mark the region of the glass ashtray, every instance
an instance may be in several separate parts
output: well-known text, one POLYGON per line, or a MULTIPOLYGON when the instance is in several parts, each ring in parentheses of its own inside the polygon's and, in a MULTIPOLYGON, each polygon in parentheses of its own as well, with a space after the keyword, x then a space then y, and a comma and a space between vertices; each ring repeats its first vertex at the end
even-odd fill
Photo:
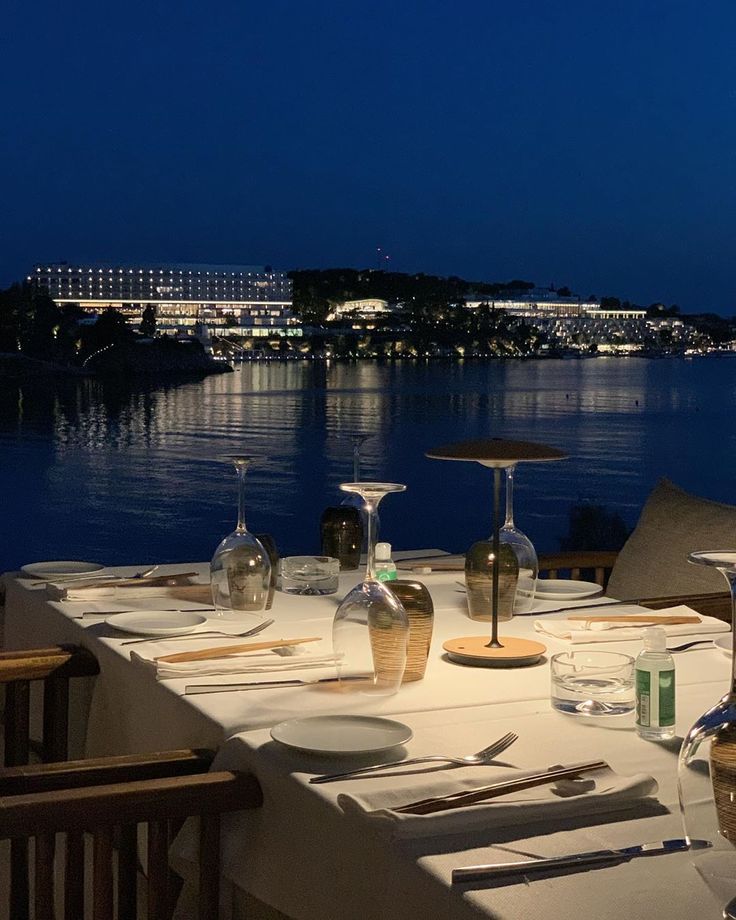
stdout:
POLYGON ((333 557, 323 556, 294 556, 282 558, 280 562, 280 590, 285 593, 306 596, 318 596, 336 593, 338 588, 338 578, 340 567, 339 561, 333 557))
POLYGON ((590 651, 574 650, 558 653, 552 656, 550 664, 551 674, 551 702, 554 709, 568 714, 594 716, 624 715, 633 712, 635 705, 634 658, 621 653, 594 650, 590 651))

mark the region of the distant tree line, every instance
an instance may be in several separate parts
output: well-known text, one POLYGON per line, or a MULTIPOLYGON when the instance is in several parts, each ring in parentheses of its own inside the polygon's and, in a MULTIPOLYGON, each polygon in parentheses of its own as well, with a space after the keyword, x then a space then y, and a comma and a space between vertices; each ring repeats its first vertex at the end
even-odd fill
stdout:
POLYGON ((411 275, 403 273, 339 268, 320 270, 312 269, 292 271, 288 273, 293 283, 294 310, 308 323, 321 324, 336 305, 349 300, 378 298, 403 305, 411 314, 423 313, 463 302, 470 293, 491 299, 516 293, 527 293, 535 287, 533 282, 515 280, 505 283, 471 282, 455 276, 442 277, 420 273, 411 275))
MULTIPOLYGON (((23 282, 0 291, 0 352, 16 353, 20 352, 29 357, 64 365, 79 366, 91 354, 106 346, 133 340, 135 331, 118 311, 109 308, 95 320, 77 304, 66 304, 60 307, 48 295, 23 282)), ((148 315, 147 330, 155 329, 155 317, 148 315)))

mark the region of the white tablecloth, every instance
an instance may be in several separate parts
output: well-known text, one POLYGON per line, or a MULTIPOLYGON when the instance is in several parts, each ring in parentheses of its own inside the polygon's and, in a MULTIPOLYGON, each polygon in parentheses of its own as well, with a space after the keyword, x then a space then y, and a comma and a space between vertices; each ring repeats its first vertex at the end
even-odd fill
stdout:
MULTIPOLYGON (((675 792, 676 745, 655 745, 637 739, 631 718, 599 720, 561 716, 549 708, 549 662, 520 670, 486 670, 457 666, 445 660, 440 646, 445 638, 486 632, 486 624, 473 623, 464 615, 464 596, 456 590, 455 575, 422 575, 436 602, 435 634, 425 680, 404 686, 396 696, 375 700, 312 687, 182 697, 185 680, 157 681, 131 666, 120 635, 99 622, 69 618, 98 604, 49 603, 43 590, 22 579, 9 581, 5 630, 9 647, 26 647, 52 641, 80 641, 91 648, 102 665, 92 695, 87 750, 91 754, 224 744, 217 763, 252 768, 265 788, 264 808, 230 819, 224 841, 225 876, 264 901, 297 918, 397 918, 486 916, 522 919, 543 910, 552 916, 607 917, 636 916, 669 917, 718 916, 718 907, 684 853, 579 874, 471 892, 447 885, 451 867, 494 860, 493 844, 540 856, 635 843, 681 835, 675 792), (416 731, 408 752, 473 751, 510 728, 521 736, 504 760, 522 769, 603 756, 621 773, 649 772, 659 781, 662 813, 578 827, 532 828, 500 844, 498 833, 399 843, 382 839, 349 823, 335 804, 340 785, 306 786, 304 770, 320 771, 334 766, 280 748, 264 729, 290 716, 345 711, 397 716, 416 731)), ((728 688, 729 663, 719 650, 705 649, 677 656, 678 728, 681 732, 728 688)), ((291 598, 277 593, 272 613, 277 623, 263 636, 329 635, 337 598, 291 598)), ((518 618, 502 626, 501 634, 533 636, 532 618, 518 618)), ((636 654, 640 643, 623 641, 606 647, 636 654)), ((173 641, 149 647, 158 654, 182 648, 173 641)), ((569 647, 561 640, 545 639, 550 653, 569 647)), ((145 606, 171 607, 170 599, 162 598, 145 606)), ((341 591, 356 579, 345 575, 341 591)))

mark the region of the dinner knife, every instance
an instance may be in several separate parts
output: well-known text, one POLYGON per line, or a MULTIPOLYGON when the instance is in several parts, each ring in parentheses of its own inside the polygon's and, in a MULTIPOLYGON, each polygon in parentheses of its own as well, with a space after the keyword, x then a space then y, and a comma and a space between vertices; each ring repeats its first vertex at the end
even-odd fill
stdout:
POLYGON ((235 691, 287 687, 309 685, 355 680, 368 680, 368 676, 360 675, 361 676, 335 677, 329 677, 314 679, 291 679, 237 683, 217 684, 185 685, 184 695, 191 695, 235 691))
POLYGON ((526 875, 530 873, 562 869, 600 865, 613 865, 627 862, 638 857, 648 857, 683 851, 707 848, 713 846, 710 840, 677 838, 668 840, 646 843, 624 848, 585 852, 556 857, 534 859, 504 863, 488 864, 452 869, 452 883, 472 882, 526 875))

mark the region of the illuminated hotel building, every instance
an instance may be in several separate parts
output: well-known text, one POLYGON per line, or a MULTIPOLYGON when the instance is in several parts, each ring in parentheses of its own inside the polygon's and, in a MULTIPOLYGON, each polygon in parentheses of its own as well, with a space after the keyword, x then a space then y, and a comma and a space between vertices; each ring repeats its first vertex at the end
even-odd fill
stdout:
POLYGON ((73 265, 69 263, 37 264, 27 280, 36 288, 47 293, 59 305, 74 303, 90 313, 98 314, 109 308, 115 308, 133 324, 139 323, 146 306, 153 306, 156 311, 157 330, 161 332, 192 332, 197 323, 213 334, 246 336, 301 335, 299 321, 292 313, 292 285, 285 273, 258 266, 194 264, 116 265, 111 263, 88 265, 73 265))

